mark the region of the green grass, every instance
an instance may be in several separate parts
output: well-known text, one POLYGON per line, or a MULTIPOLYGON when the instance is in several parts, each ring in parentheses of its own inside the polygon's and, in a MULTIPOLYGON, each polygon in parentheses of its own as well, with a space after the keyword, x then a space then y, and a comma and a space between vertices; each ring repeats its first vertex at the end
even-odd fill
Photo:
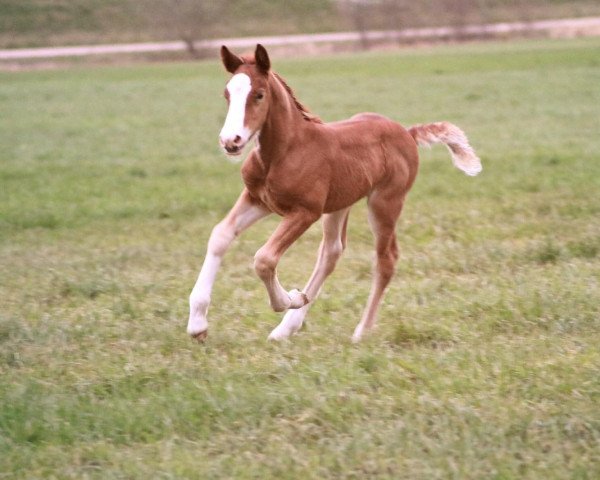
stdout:
MULTIPOLYGON (((454 169, 444 148, 423 151, 421 170, 398 228, 402 252, 398 272, 385 298, 378 329, 358 346, 348 341, 368 295, 372 249, 363 201, 351 213, 348 250, 311 312, 305 329, 288 343, 270 345, 265 338, 281 317, 268 309, 266 293, 252 270, 252 257, 277 224, 273 217, 246 233, 228 254, 215 286, 208 343, 199 346, 186 338, 187 297, 197 275, 210 229, 232 205, 241 187, 239 169, 219 153, 216 140, 226 109, 221 94, 226 77, 215 62, 0 74, 0 478, 397 478, 594 479, 600 477, 600 283, 600 137, 597 133, 600 99, 600 39, 486 44, 378 54, 273 62, 304 102, 328 121, 368 109, 387 114, 407 125, 445 119, 462 126, 483 159, 484 172, 472 179, 454 169)), ((285 286, 303 285, 316 254, 320 230, 315 226, 289 251, 279 270, 285 286)))

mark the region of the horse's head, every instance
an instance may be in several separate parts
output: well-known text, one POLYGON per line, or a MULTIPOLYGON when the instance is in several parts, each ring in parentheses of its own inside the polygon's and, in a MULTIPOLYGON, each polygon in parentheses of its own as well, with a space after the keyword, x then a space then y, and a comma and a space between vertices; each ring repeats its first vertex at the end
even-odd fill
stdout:
POLYGON ((221 49, 221 55, 222 61, 227 71, 233 74, 226 86, 224 94, 229 106, 227 116, 219 137, 219 143, 228 155, 239 155, 244 147, 260 130, 267 116, 268 108, 268 76, 270 68, 270 61, 266 50, 260 43, 256 48, 253 60, 239 57, 230 52, 224 45, 221 49))

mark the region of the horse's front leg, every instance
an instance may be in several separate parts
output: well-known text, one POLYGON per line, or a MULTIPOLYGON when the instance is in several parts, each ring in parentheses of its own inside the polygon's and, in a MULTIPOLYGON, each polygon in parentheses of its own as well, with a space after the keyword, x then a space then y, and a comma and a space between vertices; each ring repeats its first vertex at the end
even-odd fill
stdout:
POLYGON ((308 210, 298 210, 284 217, 284 218, 265 245, 258 250, 255 256, 254 266, 258 275, 264 283, 267 289, 271 306, 277 312, 283 311, 289 308, 295 309, 300 308, 309 303, 309 298, 303 293, 296 290, 286 291, 281 285, 277 277, 276 268, 280 259, 287 249, 320 217, 320 213, 316 213, 308 210))
POLYGON ((300 309, 288 310, 280 323, 269 335, 269 340, 282 340, 296 333, 301 327, 308 310, 318 295, 325 280, 333 271, 337 262, 346 246, 346 231, 350 207, 336 212, 323 215, 323 238, 319 250, 317 262, 310 278, 303 291, 311 302, 300 309))
POLYGON ((251 199, 245 188, 237 202, 225 218, 213 228, 208 244, 206 256, 197 280, 189 299, 190 311, 187 329, 188 334, 200 340, 206 337, 208 325, 206 316, 210 302, 212 289, 222 258, 232 241, 243 231, 257 221, 270 213, 266 208, 251 199))

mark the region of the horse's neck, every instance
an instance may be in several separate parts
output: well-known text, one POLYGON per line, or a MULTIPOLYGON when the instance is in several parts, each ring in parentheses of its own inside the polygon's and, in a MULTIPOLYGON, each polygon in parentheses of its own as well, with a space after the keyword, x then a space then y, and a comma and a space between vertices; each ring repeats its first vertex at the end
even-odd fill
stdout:
POLYGON ((269 78, 271 95, 268 115, 259 135, 259 141, 261 156, 266 161, 270 163, 278 161, 288 149, 291 143, 297 139, 297 134, 301 129, 305 127, 305 122, 300 111, 299 111, 290 95, 282 84, 272 75, 269 78))

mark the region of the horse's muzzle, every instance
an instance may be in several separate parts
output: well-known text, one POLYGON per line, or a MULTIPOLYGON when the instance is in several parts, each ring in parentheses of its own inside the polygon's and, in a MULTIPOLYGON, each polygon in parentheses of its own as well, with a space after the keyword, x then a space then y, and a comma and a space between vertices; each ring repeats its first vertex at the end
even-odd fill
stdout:
POLYGON ((236 135, 233 139, 227 139, 219 138, 219 142, 221 146, 224 150, 226 154, 231 155, 239 155, 242 151, 242 150, 246 143, 240 136, 236 135))
POLYGON ((225 145, 223 147, 227 155, 232 155, 236 156, 242 153, 242 146, 229 145, 231 146, 225 145))

